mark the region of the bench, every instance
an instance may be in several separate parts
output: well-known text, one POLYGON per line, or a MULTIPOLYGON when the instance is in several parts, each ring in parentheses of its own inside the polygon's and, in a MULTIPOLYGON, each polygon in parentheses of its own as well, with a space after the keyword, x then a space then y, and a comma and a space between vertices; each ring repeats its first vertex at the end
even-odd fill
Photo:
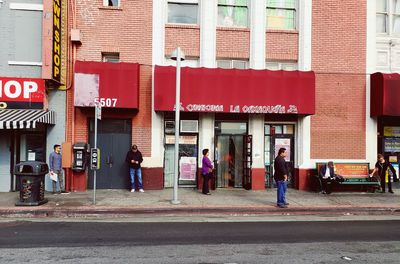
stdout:
MULTIPOLYGON (((380 183, 374 178, 369 178, 369 163, 334 163, 335 169, 335 174, 342 176, 344 178, 344 182, 336 182, 336 184, 340 185, 361 186, 362 190, 365 186, 367 189, 367 191, 375 192, 375 190, 380 188, 380 183)), ((321 187, 322 186, 320 180, 319 176, 320 168, 327 163, 316 163, 317 173, 316 177, 317 177, 321 187)))

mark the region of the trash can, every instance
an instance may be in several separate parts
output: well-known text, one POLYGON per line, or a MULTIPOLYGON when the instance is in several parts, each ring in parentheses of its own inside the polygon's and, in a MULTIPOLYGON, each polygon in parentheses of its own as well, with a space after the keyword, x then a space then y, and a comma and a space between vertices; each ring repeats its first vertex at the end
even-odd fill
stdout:
POLYGON ((19 201, 16 202, 15 206, 37 206, 48 202, 48 200, 44 198, 44 193, 45 185, 44 181, 45 177, 49 170, 47 163, 36 161, 25 161, 17 164, 16 163, 14 173, 19 179, 19 191, 20 189, 19 201))

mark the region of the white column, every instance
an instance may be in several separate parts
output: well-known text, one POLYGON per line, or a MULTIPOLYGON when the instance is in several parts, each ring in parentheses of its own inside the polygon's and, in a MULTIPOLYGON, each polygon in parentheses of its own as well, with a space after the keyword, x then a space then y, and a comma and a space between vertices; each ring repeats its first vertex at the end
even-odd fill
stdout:
POLYGON ((250 68, 255 69, 265 69, 265 40, 266 36, 265 31, 266 33, 266 0, 252 0, 249 8, 250 12, 249 14, 251 19, 250 22, 250 68))
POLYGON ((373 165, 376 160, 377 150, 377 120, 370 117, 370 74, 376 72, 376 56, 377 52, 376 47, 376 1, 367 1, 367 31, 366 44, 367 48, 366 61, 366 102, 366 143, 366 161, 373 165))
MULTIPOLYGON (((255 69, 265 69, 265 54, 266 10, 266 0, 252 0, 249 7, 250 13, 249 12, 250 20, 250 56, 249 60, 250 68, 255 69)), ((252 114, 249 118, 249 133, 253 138, 253 161, 252 168, 264 168, 264 116, 252 114)))
POLYGON ((208 0, 206 1, 199 1, 200 13, 200 66, 203 67, 214 68, 216 64, 216 30, 218 10, 217 7, 217 0, 208 0))
MULTIPOLYGON (((299 14, 299 20, 298 24, 299 30, 299 49, 298 66, 299 70, 306 71, 311 70, 312 60, 312 0, 304 0, 299 2, 298 12, 299 14)), ((311 117, 307 116, 298 118, 297 133, 297 145, 296 143, 297 150, 296 152, 297 156, 295 159, 295 166, 299 168, 310 168, 314 166, 311 161, 310 153, 311 151, 311 117)))
MULTIPOLYGON (((217 0, 208 0, 204 1, 199 1, 200 7, 200 67, 216 68, 216 38, 217 12, 217 0)), ((201 160, 202 156, 201 150, 206 148, 210 149, 210 159, 214 160, 214 127, 215 115, 211 113, 210 114, 200 113, 199 116, 199 160, 201 160)), ((199 167, 201 167, 201 162, 199 162, 199 167)))
MULTIPOLYGON (((163 65, 165 58, 164 59, 165 51, 165 18, 167 3, 165 0, 158 1, 153 1, 153 28, 152 39, 153 37, 152 46, 152 65, 163 65)), ((159 114, 154 111, 154 68, 153 66, 152 83, 152 130, 151 128, 152 137, 151 158, 146 158, 142 164, 146 167, 163 167, 163 157, 164 153, 163 146, 163 119, 162 114, 159 114)))

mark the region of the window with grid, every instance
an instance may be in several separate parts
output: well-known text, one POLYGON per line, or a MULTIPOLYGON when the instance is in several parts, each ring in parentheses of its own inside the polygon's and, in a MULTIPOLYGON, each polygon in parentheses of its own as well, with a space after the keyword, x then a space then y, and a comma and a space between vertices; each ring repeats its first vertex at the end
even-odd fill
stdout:
POLYGON ((119 7, 120 3, 120 0, 103 0, 103 5, 106 6, 110 6, 119 7))
POLYGON ((281 70, 290 71, 297 70, 298 68, 297 62, 295 61, 266 61, 265 68, 269 70, 281 70))
POLYGON ((297 0, 267 0, 266 23, 267 29, 295 30, 296 28, 296 12, 297 0))
POLYGON ((119 63, 120 61, 119 53, 102 53, 102 61, 105 62, 119 63))
POLYGON ((248 27, 248 7, 247 0, 218 0, 218 26, 233 27, 248 27))
POLYGON ((400 0, 376 0, 376 33, 387 34, 391 35, 400 33, 400 0))
POLYGON ((246 60, 237 60, 219 59, 221 60, 217 60, 217 66, 218 68, 229 69, 247 69, 248 67, 248 61, 246 60))
POLYGON ((168 1, 168 23, 193 24, 198 24, 198 1, 196 0, 182 0, 180 1, 168 1))

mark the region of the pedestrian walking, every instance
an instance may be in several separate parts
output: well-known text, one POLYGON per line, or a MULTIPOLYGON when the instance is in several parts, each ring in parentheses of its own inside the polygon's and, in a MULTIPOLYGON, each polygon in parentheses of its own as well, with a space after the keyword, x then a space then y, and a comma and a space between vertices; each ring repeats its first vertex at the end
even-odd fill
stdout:
POLYGON ((286 208, 290 204, 286 202, 286 194, 288 179, 288 170, 286 164, 285 158, 287 155, 286 149, 284 148, 280 148, 274 162, 274 178, 276 182, 277 186, 277 206, 280 208, 286 208))
POLYGON ((143 158, 141 153, 138 149, 137 145, 132 145, 131 150, 127 152, 126 159, 125 161, 129 164, 130 181, 131 185, 131 193, 135 192, 135 178, 137 175, 138 181, 138 186, 139 192, 144 192, 143 188, 142 177, 141 163, 143 162, 143 158))
POLYGON ((59 193, 67 193, 65 190, 65 186, 64 173, 62 167, 62 160, 61 147, 58 143, 53 146, 54 152, 50 153, 49 160, 50 173, 50 177, 52 180, 52 193, 55 194, 57 193, 57 181, 59 184, 59 189, 60 189, 59 193))
POLYGON ((202 154, 203 154, 202 165, 202 170, 201 170, 203 178, 203 184, 202 193, 206 195, 211 195, 211 193, 209 191, 209 181, 213 176, 212 172, 213 170, 213 166, 209 158, 208 159, 209 153, 209 149, 203 149, 202 154))
POLYGON ((385 160, 383 155, 382 154, 378 154, 378 160, 375 165, 375 167, 371 173, 369 177, 373 177, 376 172, 378 172, 378 177, 380 181, 381 187, 381 192, 385 194, 385 187, 386 175, 387 171, 389 173, 388 180, 388 192, 390 193, 394 193, 392 189, 391 179, 390 174, 392 174, 394 179, 396 176, 396 172, 392 165, 387 161, 385 160))

